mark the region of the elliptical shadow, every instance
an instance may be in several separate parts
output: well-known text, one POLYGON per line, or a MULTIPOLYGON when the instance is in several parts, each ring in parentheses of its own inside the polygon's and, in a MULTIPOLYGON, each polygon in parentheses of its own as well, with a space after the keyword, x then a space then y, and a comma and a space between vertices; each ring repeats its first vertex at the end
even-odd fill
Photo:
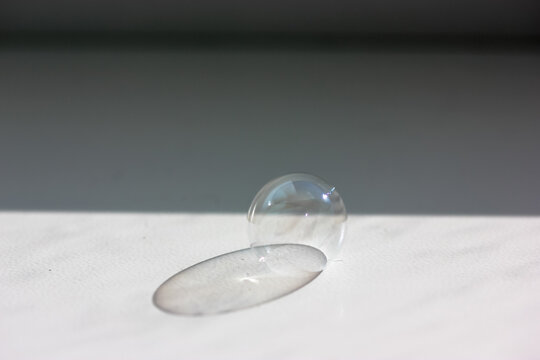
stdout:
POLYGON ((256 306, 280 298, 301 288, 316 278, 325 268, 327 261, 326 256, 319 250, 311 246, 295 244, 277 244, 248 248, 221 255, 201 262, 185 269, 174 275, 157 288, 153 296, 153 301, 156 307, 166 312, 179 315, 196 316, 211 315, 235 311, 256 306))

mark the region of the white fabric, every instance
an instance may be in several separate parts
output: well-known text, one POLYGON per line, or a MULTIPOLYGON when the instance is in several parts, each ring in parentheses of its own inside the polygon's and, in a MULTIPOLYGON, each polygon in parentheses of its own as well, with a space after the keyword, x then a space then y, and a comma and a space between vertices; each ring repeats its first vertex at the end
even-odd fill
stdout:
POLYGON ((204 317, 185 317, 166 314, 154 307, 151 300, 154 290, 169 276, 188 266, 211 257, 247 246, 245 215, 193 214, 2 212, 0 220, 0 359, 373 359, 531 359, 540 357, 540 217, 351 216, 341 261, 336 261, 314 281, 293 294, 258 307, 223 315, 204 317))

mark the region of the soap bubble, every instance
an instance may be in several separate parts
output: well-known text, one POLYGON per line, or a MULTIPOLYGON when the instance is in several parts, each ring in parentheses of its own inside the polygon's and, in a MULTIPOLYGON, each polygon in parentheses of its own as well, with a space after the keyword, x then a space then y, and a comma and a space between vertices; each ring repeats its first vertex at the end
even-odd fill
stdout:
POLYGON ((249 239, 252 247, 277 244, 300 244, 313 247, 323 252, 329 260, 335 259, 341 247, 343 241, 347 216, 345 206, 342 199, 334 187, 322 179, 312 175, 296 173, 283 176, 271 181, 261 188, 253 200, 248 212, 249 230, 249 239))
POLYGON ((222 313, 247 308, 273 300, 288 294, 304 286, 313 280, 324 270, 328 259, 332 260, 337 255, 343 240, 347 216, 344 204, 334 187, 317 177, 306 174, 290 174, 271 181, 260 190, 255 197, 248 212, 249 228, 249 236, 251 247, 218 256, 201 262, 181 271, 164 282, 154 293, 153 301, 156 306, 166 312, 185 315, 206 315, 222 313))

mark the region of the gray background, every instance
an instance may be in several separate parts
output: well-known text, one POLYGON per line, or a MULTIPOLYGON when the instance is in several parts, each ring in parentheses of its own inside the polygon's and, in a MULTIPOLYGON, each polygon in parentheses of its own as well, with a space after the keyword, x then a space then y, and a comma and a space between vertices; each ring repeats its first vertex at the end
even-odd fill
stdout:
POLYGON ((22 1, 0 2, 0 210, 62 210, 244 212, 258 188, 272 178, 290 172, 302 171, 318 174, 336 185, 351 212, 395 214, 481 214, 540 215, 539 121, 540 109, 539 4, 535 1, 425 1, 355 2, 151 1, 22 1))
POLYGON ((0 209, 11 210, 200 211, 210 212, 246 211, 253 195, 267 180, 288 172, 303 171, 318 174, 336 185, 351 212, 369 213, 516 214, 540 214, 539 170, 540 59, 537 53, 400 52, 352 51, 221 51, 213 50, 125 51, 88 50, 4 50, 0 57, 0 209))

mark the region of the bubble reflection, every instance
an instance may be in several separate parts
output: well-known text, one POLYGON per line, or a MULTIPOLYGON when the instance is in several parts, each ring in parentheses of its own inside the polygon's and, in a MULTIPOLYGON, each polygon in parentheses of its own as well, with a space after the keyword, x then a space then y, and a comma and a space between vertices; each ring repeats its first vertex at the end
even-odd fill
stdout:
POLYGON ((223 313, 242 309, 265 303, 288 294, 306 285, 318 276, 326 266, 327 259, 323 252, 311 246, 296 244, 280 244, 253 247, 221 255, 199 263, 181 271, 164 282, 156 291, 153 298, 154 304, 160 309, 166 312, 183 315, 207 315, 223 313))

